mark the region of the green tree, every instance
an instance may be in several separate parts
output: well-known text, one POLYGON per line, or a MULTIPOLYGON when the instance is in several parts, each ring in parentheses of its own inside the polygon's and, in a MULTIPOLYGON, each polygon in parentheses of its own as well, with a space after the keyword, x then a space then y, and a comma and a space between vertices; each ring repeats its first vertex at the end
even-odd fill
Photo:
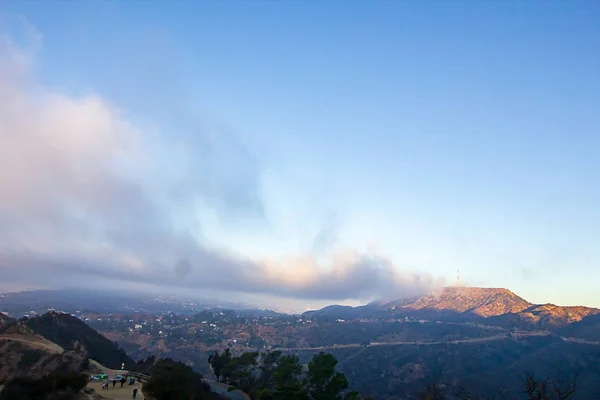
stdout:
POLYGON ((446 398, 446 391, 444 387, 439 384, 435 383, 427 386, 426 388, 419 392, 418 397, 419 400, 442 400, 446 398))
POLYGON ((315 355, 309 364, 308 369, 308 389, 310 397, 314 400, 336 400, 342 398, 342 392, 348 388, 348 382, 344 374, 335 371, 338 361, 333 355, 321 352, 315 355))
POLYGON ((255 369, 258 365, 258 352, 247 352, 237 357, 233 357, 225 367, 222 372, 227 381, 232 385, 251 395, 255 395, 258 388, 258 381, 257 374, 255 374, 255 369))
POLYGON ((295 355, 289 355, 281 358, 277 366, 274 371, 274 390, 275 398, 281 399, 298 400, 303 400, 308 399, 307 391, 306 391, 304 379, 302 379, 303 369, 299 361, 299 357, 295 355))
POLYGON ((143 389, 146 397, 150 397, 156 400, 199 400, 222 399, 219 395, 211 391, 210 386, 206 383, 202 381, 202 376, 196 373, 189 367, 179 362, 176 362, 170 359, 161 359, 152 368, 150 380, 145 384, 143 389))
POLYGON ((276 367, 281 357, 282 353, 281 351, 271 351, 261 355, 260 364, 260 385, 265 388, 270 388, 274 386, 273 375, 276 367))
POLYGON ((219 352, 215 352, 215 354, 209 356, 208 361, 217 379, 217 383, 221 381, 220 379, 223 374, 223 372, 230 363, 232 358, 231 353, 228 347, 221 355, 219 352))
POLYGON ((228 348, 223 354, 216 353, 209 357, 209 362, 218 378, 236 388, 247 393, 251 398, 259 400, 341 400, 342 398, 351 400, 368 399, 360 396, 357 392, 352 392, 343 398, 343 393, 348 387, 348 382, 344 374, 335 371, 338 361, 333 355, 322 352, 312 358, 306 373, 297 355, 282 356, 281 350, 260 354, 256 352, 245 353, 233 358, 228 348))

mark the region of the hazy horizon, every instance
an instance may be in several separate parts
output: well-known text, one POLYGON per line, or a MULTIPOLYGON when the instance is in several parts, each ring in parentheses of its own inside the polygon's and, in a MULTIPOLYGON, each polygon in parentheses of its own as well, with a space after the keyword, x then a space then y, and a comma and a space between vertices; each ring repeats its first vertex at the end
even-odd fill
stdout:
POLYGON ((595 281, 600 281, 600 178, 600 159, 594 154, 600 143, 600 2, 492 2, 232 2, 57 2, 29 1, 0 4, 0 206, 0 289, 34 287, 132 288, 274 304, 295 309, 333 304, 363 304, 374 299, 418 295, 453 283, 459 269, 462 281, 472 286, 503 287, 532 302, 600 307, 595 281))

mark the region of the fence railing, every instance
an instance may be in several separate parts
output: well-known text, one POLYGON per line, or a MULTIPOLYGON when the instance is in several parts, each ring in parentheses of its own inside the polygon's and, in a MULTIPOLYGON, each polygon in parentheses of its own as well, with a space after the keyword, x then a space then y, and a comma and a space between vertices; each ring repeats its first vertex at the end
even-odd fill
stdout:
POLYGON ((150 376, 148 375, 136 372, 131 372, 123 371, 125 375, 132 376, 141 381, 148 381, 150 378, 150 376))

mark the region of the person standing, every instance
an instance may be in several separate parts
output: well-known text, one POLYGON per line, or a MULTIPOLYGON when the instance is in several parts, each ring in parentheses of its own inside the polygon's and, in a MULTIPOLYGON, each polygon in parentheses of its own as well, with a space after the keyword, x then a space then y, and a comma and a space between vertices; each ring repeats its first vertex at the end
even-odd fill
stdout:
POLYGON ((137 386, 135 389, 134 387, 133 394, 132 400, 133 399, 135 400, 137 395, 138 390, 137 386))

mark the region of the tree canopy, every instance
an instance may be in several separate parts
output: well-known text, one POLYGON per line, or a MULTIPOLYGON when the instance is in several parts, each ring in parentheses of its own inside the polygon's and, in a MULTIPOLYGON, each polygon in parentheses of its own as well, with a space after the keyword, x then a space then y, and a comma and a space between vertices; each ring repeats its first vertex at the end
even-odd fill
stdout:
POLYGON ((233 356, 228 348, 222 353, 217 352, 209 356, 208 360, 217 379, 249 394, 253 399, 262 400, 275 400, 279 399, 294 400, 322 400, 359 399, 363 398, 356 392, 350 392, 344 397, 344 393, 349 385, 344 374, 336 371, 338 361, 333 355, 321 352, 313 357, 307 368, 302 365, 297 355, 290 355, 282 356, 281 351, 276 351, 264 353, 253 352, 243 353, 238 356, 233 356))
POLYGON ((170 359, 162 359, 155 363, 151 370, 151 379, 143 386, 144 393, 151 396, 154 400, 216 400, 223 398, 210 390, 210 386, 206 383, 202 381, 202 376, 196 373, 189 367, 179 362, 176 362, 170 359))

